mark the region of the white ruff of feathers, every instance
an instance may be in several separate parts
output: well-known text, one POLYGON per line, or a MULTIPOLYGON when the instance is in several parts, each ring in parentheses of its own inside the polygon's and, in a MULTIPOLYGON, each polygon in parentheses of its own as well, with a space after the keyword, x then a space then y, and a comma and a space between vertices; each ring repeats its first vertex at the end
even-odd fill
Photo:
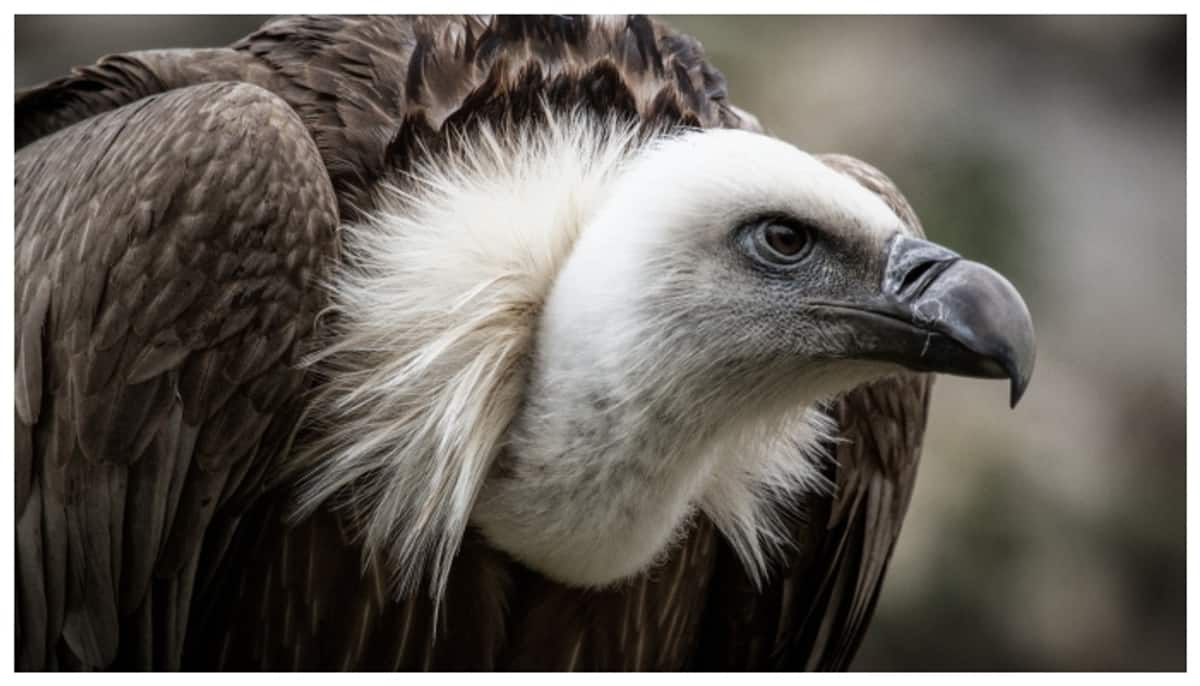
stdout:
MULTIPOLYGON (((330 280, 332 333, 326 346, 310 361, 324 378, 310 411, 322 437, 298 459, 309 471, 301 486, 296 517, 306 516, 328 500, 348 511, 369 555, 384 557, 400 595, 410 594, 427 578, 433 598, 440 600, 478 495, 521 403, 542 305, 581 230, 596 211, 625 162, 646 145, 628 124, 552 115, 549 124, 507 139, 485 129, 416 171, 409 185, 382 189, 378 211, 360 223, 342 227, 343 268, 330 280)), ((716 523, 756 582, 764 579, 775 550, 786 544, 781 504, 800 492, 830 489, 820 475, 821 441, 829 436, 832 423, 816 408, 797 408, 783 421, 722 437, 709 448, 723 454, 697 507, 716 523)))

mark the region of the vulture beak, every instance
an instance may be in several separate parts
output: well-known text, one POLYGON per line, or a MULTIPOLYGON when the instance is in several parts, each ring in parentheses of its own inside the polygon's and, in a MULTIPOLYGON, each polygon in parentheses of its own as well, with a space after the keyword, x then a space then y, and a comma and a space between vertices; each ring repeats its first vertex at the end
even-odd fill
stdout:
POLYGON ((857 357, 889 361, 914 370, 987 378, 1009 378, 1011 382, 1010 403, 1014 408, 1030 381, 1035 359, 1034 330, 1028 308, 1013 285, 1004 277, 987 266, 964 259, 939 245, 899 234, 889 241, 887 260, 878 301, 852 308, 865 315, 879 335, 857 357))

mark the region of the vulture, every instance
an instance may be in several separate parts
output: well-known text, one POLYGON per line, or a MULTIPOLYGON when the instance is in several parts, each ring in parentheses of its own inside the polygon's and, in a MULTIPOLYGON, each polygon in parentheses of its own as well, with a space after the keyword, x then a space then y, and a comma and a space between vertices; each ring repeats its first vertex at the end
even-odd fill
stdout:
POLYGON ((809 154, 766 133, 755 117, 730 103, 724 81, 695 40, 646 17, 278 17, 229 47, 120 53, 15 96, 15 346, 16 665, 22 670, 786 670, 847 668, 865 632, 913 489, 934 372, 1010 380, 1013 405, 1029 383, 1035 355, 1031 315, 1016 290, 1001 274, 925 239, 916 214, 887 176, 851 156, 809 154))

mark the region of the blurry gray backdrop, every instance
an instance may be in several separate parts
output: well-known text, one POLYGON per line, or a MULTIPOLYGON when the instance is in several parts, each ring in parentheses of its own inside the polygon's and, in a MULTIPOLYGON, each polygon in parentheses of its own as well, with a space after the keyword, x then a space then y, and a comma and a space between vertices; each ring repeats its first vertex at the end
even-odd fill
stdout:
MULTIPOLYGON (((732 101, 757 114, 769 131, 811 152, 846 152, 878 165, 897 181, 919 213, 930 237, 1008 274, 1030 303, 1040 343, 1035 378, 1019 409, 1008 411, 1006 384, 944 378, 937 382, 918 484, 876 616, 855 667, 862 670, 1096 669, 1179 670, 1185 668, 1185 23, 1183 18, 667 17, 666 21, 697 36, 728 79, 732 101)), ((16 17, 16 84, 24 88, 110 53, 141 49, 226 44, 257 27, 263 17, 16 17)))

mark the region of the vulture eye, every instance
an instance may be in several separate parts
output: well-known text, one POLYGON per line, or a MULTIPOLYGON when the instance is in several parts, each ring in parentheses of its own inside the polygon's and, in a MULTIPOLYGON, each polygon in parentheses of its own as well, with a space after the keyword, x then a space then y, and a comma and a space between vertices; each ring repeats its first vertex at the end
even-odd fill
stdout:
POLYGON ((775 219, 770 219, 759 222, 752 227, 751 236, 753 243, 753 255, 762 261, 778 265, 792 265, 804 259, 810 251, 813 240, 810 230, 804 226, 775 219))

